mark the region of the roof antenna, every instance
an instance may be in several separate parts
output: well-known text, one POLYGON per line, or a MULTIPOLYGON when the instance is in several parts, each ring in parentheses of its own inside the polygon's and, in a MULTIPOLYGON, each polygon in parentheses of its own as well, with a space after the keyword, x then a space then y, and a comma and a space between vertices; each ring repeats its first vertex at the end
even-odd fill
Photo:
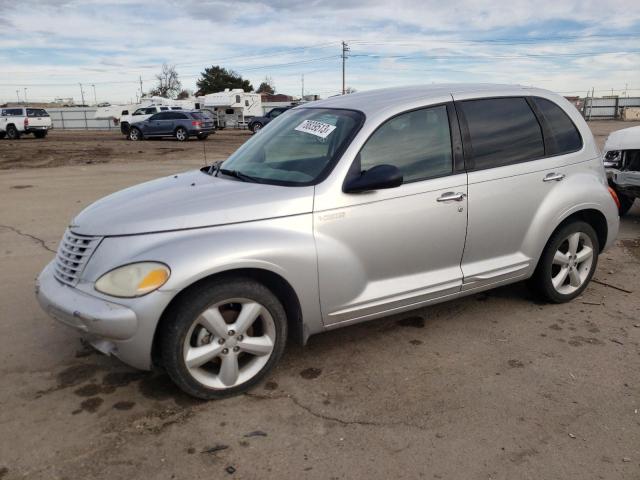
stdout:
POLYGON ((207 167, 206 149, 206 148, 206 139, 202 141, 203 147, 204 165, 204 167, 207 167))

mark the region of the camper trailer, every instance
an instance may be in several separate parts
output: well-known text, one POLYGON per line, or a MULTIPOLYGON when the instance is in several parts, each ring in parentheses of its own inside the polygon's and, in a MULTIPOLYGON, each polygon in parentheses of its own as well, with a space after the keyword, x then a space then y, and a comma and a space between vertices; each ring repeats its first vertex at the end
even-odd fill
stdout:
POLYGON ((256 93, 249 93, 245 92, 241 89, 225 89, 224 91, 206 95, 198 98, 203 98, 204 102, 203 109, 210 109, 218 113, 220 117, 224 117, 226 122, 226 127, 245 128, 252 117, 262 115, 261 99, 261 95, 256 93))

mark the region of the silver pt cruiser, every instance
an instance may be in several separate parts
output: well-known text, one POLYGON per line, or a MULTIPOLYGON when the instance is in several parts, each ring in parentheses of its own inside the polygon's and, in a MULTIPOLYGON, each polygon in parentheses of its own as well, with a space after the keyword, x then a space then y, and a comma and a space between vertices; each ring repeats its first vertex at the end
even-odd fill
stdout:
POLYGON ((608 188, 601 157, 589 129, 575 108, 559 96, 541 89, 494 85, 438 85, 387 89, 336 97, 295 108, 278 117, 220 165, 163 178, 120 191, 92 204, 73 219, 60 244, 57 255, 37 279, 37 297, 44 310, 59 321, 85 333, 96 348, 142 370, 161 365, 181 389, 194 396, 209 399, 245 391, 265 377, 281 357, 287 338, 304 343, 312 334, 456 298, 526 279, 550 302, 567 302, 581 293, 594 273, 599 253, 611 245, 618 231, 617 198, 608 188))

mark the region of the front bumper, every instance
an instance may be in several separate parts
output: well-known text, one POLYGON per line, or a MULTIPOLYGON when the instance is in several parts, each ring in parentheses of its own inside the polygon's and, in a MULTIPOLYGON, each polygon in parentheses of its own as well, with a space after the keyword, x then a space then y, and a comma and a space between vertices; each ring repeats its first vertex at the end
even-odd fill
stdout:
POLYGON ((83 333, 114 340, 126 340, 132 337, 137 330, 137 320, 136 313, 127 307, 88 295, 75 288, 63 284, 54 278, 53 271, 53 261, 43 271, 38 278, 36 284, 36 296, 43 310, 56 320, 83 333))

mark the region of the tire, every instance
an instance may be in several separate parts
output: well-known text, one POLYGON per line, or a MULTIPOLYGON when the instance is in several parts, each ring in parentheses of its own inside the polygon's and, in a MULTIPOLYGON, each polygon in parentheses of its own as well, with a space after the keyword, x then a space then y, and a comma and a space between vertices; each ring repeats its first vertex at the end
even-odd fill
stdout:
POLYGON ((208 138, 208 134, 200 134, 197 136, 198 140, 206 140, 208 138))
POLYGON ((175 134, 175 138, 179 141, 187 141, 189 137, 188 131, 184 128, 182 127, 178 127, 175 131, 174 136, 175 134))
POLYGON ((47 131, 37 131, 33 133, 36 138, 42 139, 46 137, 48 133, 47 131))
POLYGON ((590 225, 582 221, 575 221, 561 227, 551 236, 542 254, 530 283, 547 301, 554 303, 562 303, 570 301, 580 295, 586 287, 594 274, 597 264, 600 245, 596 232, 590 225))
POLYGON ((121 123, 120 126, 121 133, 128 136, 130 129, 130 124, 127 122, 123 122, 125 123, 121 123))
POLYGON ((616 192, 620 203, 619 214, 620 217, 624 216, 630 210, 634 203, 636 197, 631 197, 621 193, 616 192))
POLYGON ((261 130, 263 127, 262 123, 260 122, 254 122, 250 127, 250 129, 254 134, 261 130))
POLYGON ((143 139, 143 136, 141 131, 136 127, 132 127, 129 131, 128 136, 127 136, 129 140, 134 141, 138 141, 143 139))
POLYGON ((222 398, 244 392, 258 383, 270 372, 280 359, 284 350, 287 334, 287 320, 283 306, 271 291, 263 285, 250 279, 240 278, 231 279, 227 278, 203 283, 186 292, 171 307, 163 319, 159 332, 159 350, 162 363, 174 383, 187 394, 205 400, 222 398), (250 319, 258 312, 255 320, 245 323, 250 327, 244 328, 236 323, 246 308, 250 319), (244 348, 260 348, 262 353, 248 353, 244 348), (205 319, 210 319, 212 327, 202 326, 205 319), (191 365, 187 365, 188 355, 193 356, 191 365), (209 348, 208 354, 203 353, 198 349, 209 348), (223 373, 223 365, 229 366, 223 373))
POLYGON ((14 125, 9 125, 6 129, 6 135, 8 139, 12 140, 19 139, 21 135, 20 133, 14 125))
POLYGON ((6 134, 6 132, 0 132, 0 139, 1 139, 5 138, 6 134))

